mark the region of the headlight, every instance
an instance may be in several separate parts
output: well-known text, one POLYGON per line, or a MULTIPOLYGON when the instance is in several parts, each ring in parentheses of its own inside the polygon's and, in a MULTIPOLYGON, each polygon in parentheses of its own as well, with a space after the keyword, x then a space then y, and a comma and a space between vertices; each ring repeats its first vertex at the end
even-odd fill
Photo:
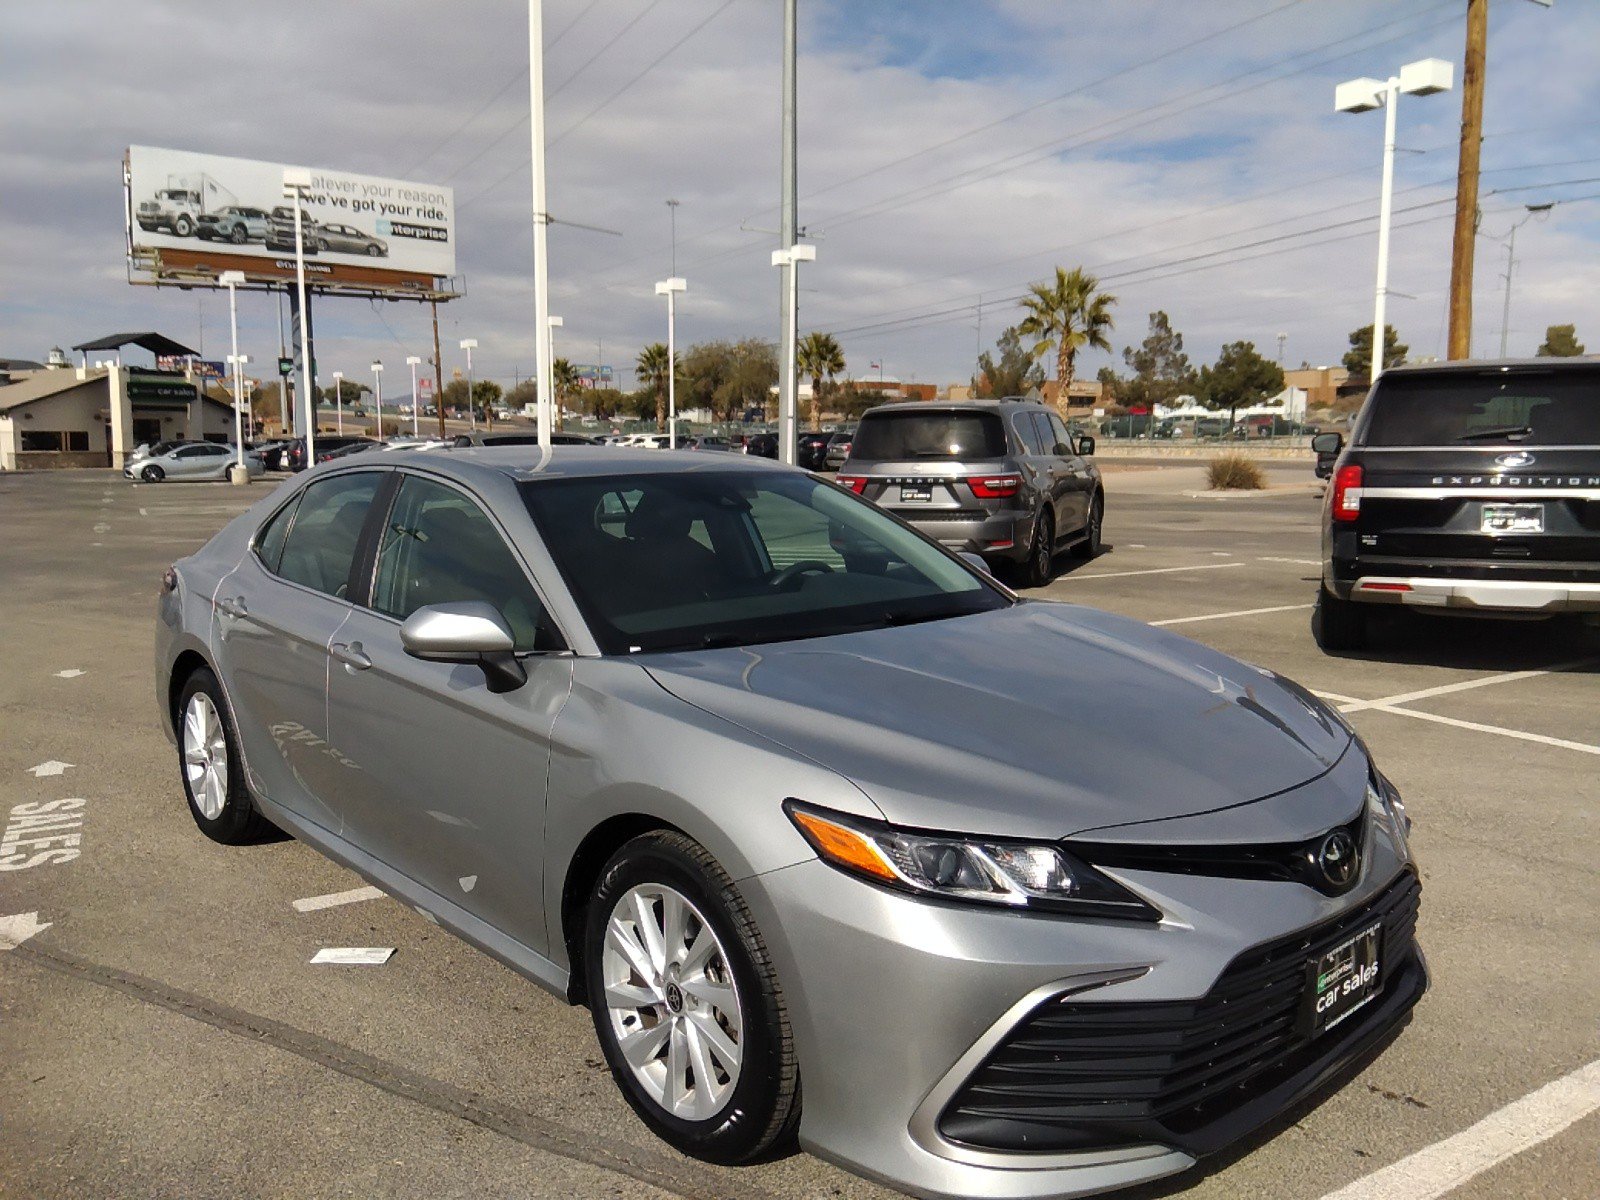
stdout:
POLYGON ((1387 816, 1404 844, 1412 828, 1412 823, 1404 803, 1397 790, 1373 767, 1370 771, 1367 788, 1367 800, 1370 807, 1387 816))
POLYGON ((879 822, 810 807, 790 800, 784 810, 819 856, 832 866, 869 881, 925 897, 1079 915, 1158 921, 1160 912, 1126 888, 1049 842, 1034 843, 901 829, 879 822))

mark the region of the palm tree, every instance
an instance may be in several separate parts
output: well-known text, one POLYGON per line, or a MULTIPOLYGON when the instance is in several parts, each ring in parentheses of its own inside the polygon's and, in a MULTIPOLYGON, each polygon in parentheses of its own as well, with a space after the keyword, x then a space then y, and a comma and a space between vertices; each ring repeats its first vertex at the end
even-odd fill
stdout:
POLYGON ((844 371, 846 364, 841 348, 832 334, 813 330, 800 342, 797 351, 797 364, 800 371, 812 379, 812 391, 810 413, 810 427, 815 430, 821 426, 821 388, 825 379, 831 383, 832 377, 844 371))
POLYGON ((564 407, 564 401, 580 388, 581 382, 577 368, 566 358, 556 358, 552 364, 553 388, 557 402, 558 411, 564 407))
POLYGON ((1031 284, 1029 295, 1021 302, 1027 314, 1016 328, 1024 336, 1036 339, 1030 354, 1037 359, 1053 348, 1057 358, 1058 406, 1066 406, 1068 389, 1073 382, 1077 352, 1085 348, 1111 350, 1111 344, 1106 335, 1115 326, 1110 309, 1116 302, 1116 297, 1099 291, 1099 280, 1077 266, 1069 272, 1057 266, 1053 283, 1031 284))
POLYGON ((636 358, 635 376, 656 394, 656 421, 658 430, 665 431, 667 415, 668 350, 665 344, 657 342, 646 346, 636 358))

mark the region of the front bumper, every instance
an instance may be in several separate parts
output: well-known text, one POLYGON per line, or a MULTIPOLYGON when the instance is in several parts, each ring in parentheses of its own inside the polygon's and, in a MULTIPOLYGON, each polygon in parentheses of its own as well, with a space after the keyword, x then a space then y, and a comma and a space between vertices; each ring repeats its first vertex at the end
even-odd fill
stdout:
POLYGON ((813 860, 745 880, 740 885, 767 940, 786 993, 807 1097, 799 1139, 809 1151, 919 1196, 1033 1198, 1087 1195, 1172 1175, 1342 1076, 1401 1022, 1425 984, 1425 970, 1416 954, 1408 995, 1389 995, 1319 1056, 1273 1078, 1208 1139, 1132 1138, 1074 1151, 1012 1152, 956 1142, 941 1127, 941 1118, 995 1050, 1044 1005, 1079 992, 1102 1004, 1192 1001, 1208 996, 1225 968, 1247 950, 1344 916, 1378 898, 1404 872, 1405 854, 1386 827, 1375 825, 1362 884, 1344 897, 1330 898, 1297 884, 1128 871, 1114 872, 1168 914, 1160 925, 1068 919, 923 902, 858 883, 813 860))
POLYGON ((1391 575, 1363 575, 1348 585, 1348 599, 1360 602, 1496 612, 1548 614, 1568 612, 1600 612, 1600 582, 1574 582, 1535 580, 1449 578, 1391 575))

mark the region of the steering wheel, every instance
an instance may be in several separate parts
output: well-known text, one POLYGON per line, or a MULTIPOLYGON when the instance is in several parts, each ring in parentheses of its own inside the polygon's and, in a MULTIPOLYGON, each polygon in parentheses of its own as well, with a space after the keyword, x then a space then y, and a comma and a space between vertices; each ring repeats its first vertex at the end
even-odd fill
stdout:
POLYGON ((830 564, 819 560, 801 560, 779 570, 772 575, 770 583, 774 589, 782 589, 798 581, 801 576, 810 573, 833 573, 834 569, 830 564))

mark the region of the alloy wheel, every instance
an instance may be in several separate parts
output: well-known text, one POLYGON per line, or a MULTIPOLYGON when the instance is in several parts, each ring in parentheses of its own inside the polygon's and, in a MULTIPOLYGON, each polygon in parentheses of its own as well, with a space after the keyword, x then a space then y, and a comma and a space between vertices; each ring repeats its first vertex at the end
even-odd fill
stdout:
POLYGON ((618 899, 607 922, 602 965, 606 1012, 618 1047, 642 1090, 667 1114, 694 1123, 712 1118, 728 1104, 739 1081, 744 1047, 742 1007, 723 945, 698 908, 680 892, 661 883, 645 883, 630 889, 618 899))
POLYGON ((184 713, 183 730, 184 767, 186 776, 196 807, 207 820, 217 820, 227 803, 228 763, 226 740, 220 716, 210 696, 203 692, 196 692, 189 700, 184 713))

